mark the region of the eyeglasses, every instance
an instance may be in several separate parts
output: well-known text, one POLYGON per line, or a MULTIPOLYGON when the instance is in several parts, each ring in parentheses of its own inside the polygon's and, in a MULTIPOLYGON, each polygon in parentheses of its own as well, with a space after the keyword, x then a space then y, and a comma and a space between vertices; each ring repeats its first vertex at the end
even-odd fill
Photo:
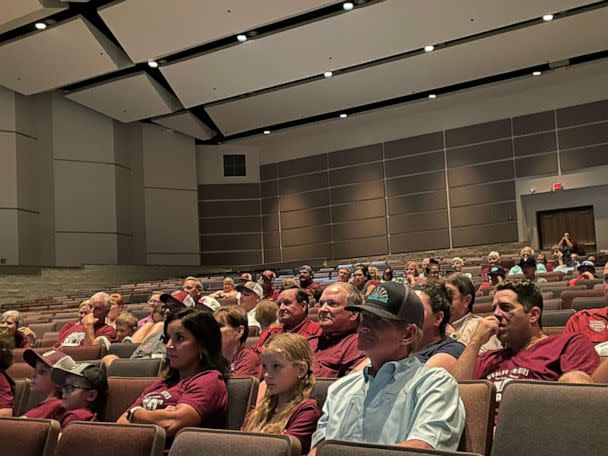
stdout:
POLYGON ((90 390, 93 388, 78 385, 70 384, 65 384, 61 387, 62 391, 68 394, 70 394, 76 389, 90 390))

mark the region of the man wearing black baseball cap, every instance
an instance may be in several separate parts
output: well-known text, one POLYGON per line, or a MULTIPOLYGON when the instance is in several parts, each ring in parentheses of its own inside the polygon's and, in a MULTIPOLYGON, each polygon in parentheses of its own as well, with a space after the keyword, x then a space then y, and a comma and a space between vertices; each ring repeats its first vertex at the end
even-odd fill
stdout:
MULTIPOLYGON (((363 305, 349 306, 345 309, 360 313, 361 319, 358 331, 358 346, 370 359, 371 365, 358 372, 339 379, 330 386, 320 419, 312 440, 313 448, 322 441, 331 439, 412 447, 456 451, 465 422, 465 410, 459 396, 458 383, 444 369, 427 367, 412 355, 421 340, 424 317, 424 309, 419 297, 410 287, 391 282, 378 284, 363 305)), ((314 456, 316 452, 314 448, 310 454, 314 456)))

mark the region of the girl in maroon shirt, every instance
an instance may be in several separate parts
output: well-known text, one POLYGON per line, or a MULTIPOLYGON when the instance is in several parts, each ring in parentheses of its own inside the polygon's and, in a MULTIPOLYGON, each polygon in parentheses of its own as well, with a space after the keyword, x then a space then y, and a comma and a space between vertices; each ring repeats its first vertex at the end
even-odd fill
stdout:
POLYGON ((302 449, 302 454, 307 454, 310 449, 311 438, 316 428, 317 422, 321 415, 321 411, 316 401, 310 398, 316 380, 312 372, 312 355, 310 347, 306 339, 299 335, 291 333, 282 333, 271 339, 262 352, 261 357, 265 372, 264 377, 267 389, 265 397, 252 412, 248 415, 242 428, 243 431, 291 435, 300 441, 302 449))

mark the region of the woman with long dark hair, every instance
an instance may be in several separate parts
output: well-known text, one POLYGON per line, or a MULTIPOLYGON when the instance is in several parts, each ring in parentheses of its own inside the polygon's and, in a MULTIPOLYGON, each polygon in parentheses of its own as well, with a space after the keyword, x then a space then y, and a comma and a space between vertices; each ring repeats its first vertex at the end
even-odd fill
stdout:
POLYGON ((222 344, 220 327, 211 314, 198 310, 186 308, 168 316, 164 324, 164 334, 167 354, 168 368, 165 378, 146 388, 140 397, 119 419, 118 423, 127 423, 156 424, 164 428, 168 436, 172 437, 183 427, 223 428, 227 409, 227 395, 226 380, 228 376, 228 363, 222 355, 222 344))

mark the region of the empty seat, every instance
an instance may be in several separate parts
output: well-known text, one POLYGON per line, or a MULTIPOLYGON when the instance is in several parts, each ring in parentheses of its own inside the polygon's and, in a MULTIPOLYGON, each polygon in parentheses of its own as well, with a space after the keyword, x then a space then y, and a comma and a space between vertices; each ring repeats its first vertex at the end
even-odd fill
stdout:
POLYGON ((106 397, 106 401, 103 409, 99 416, 100 421, 115 422, 138 398, 147 387, 160 379, 153 377, 131 377, 127 378, 123 377, 108 377, 108 393, 106 397))
POLYGON ((567 322, 571 315, 575 313, 574 309, 561 309, 563 310, 544 311, 542 314, 542 325, 549 327, 556 327, 565 326, 567 322))
POLYGON ((561 310, 562 308, 562 300, 559 298, 554 298, 556 299, 551 299, 543 300, 543 309, 544 311, 549 310, 561 310))
POLYGON ((59 423, 53 420, 13 418, 0 418, 0 441, 3 455, 28 456, 52 456, 56 446, 60 428, 59 423))
POLYGON ((573 290, 563 291, 560 296, 562 300, 562 309, 571 308, 573 299, 580 297, 604 297, 603 285, 601 289, 583 290, 573 290))
POLYGON ((28 326, 36 335, 38 339, 42 339, 44 337, 45 333, 49 331, 53 331, 54 323, 35 323, 33 324, 29 324, 28 326))
POLYGON ((157 377, 159 374, 161 369, 162 359, 130 359, 116 359, 111 363, 106 372, 108 377, 157 377))
POLYGON ((411 448, 406 448, 394 445, 387 445, 367 444, 356 442, 348 442, 332 440, 322 441, 318 446, 317 456, 415 456, 429 455, 464 456, 479 456, 474 453, 455 452, 434 450, 422 450, 411 448))
POLYGON ((466 418, 465 427, 461 439, 458 450, 478 453, 486 455, 489 454, 491 448, 494 425, 496 405, 496 397, 494 384, 488 381, 482 380, 464 381, 459 382, 459 392, 466 411, 466 418))
POLYGON ((139 344, 129 343, 112 343, 108 350, 108 354, 117 356, 120 358, 130 358, 134 351, 138 348, 139 344))
POLYGON ((602 424, 608 408, 608 390, 606 385, 578 385, 549 382, 512 381, 506 384, 503 391, 499 420, 493 443, 492 456, 532 455, 537 456, 572 455, 598 455, 605 454, 608 440, 608 427, 602 424))
POLYGON ((228 406, 226 418, 226 429, 233 430, 239 430, 244 422, 245 416, 256 404, 259 382, 255 377, 243 376, 245 377, 232 377, 227 380, 228 402, 228 406))
POLYGON ((237 454, 241 456, 300 456, 301 449, 298 440, 288 436, 272 434, 249 433, 221 430, 211 430, 195 428, 184 428, 177 434, 168 456, 177 456, 224 455, 237 454))
POLYGON ((55 451, 54 456, 81 456, 85 454, 89 456, 161 456, 164 450, 166 437, 165 430, 159 426, 148 424, 124 424, 93 422, 73 422, 63 429, 62 434, 55 451))
POLYGON ((578 297, 573 299, 572 303, 572 307, 575 311, 579 311, 585 309, 596 309, 605 307, 608 305, 607 300, 604 296, 600 297, 578 297))

